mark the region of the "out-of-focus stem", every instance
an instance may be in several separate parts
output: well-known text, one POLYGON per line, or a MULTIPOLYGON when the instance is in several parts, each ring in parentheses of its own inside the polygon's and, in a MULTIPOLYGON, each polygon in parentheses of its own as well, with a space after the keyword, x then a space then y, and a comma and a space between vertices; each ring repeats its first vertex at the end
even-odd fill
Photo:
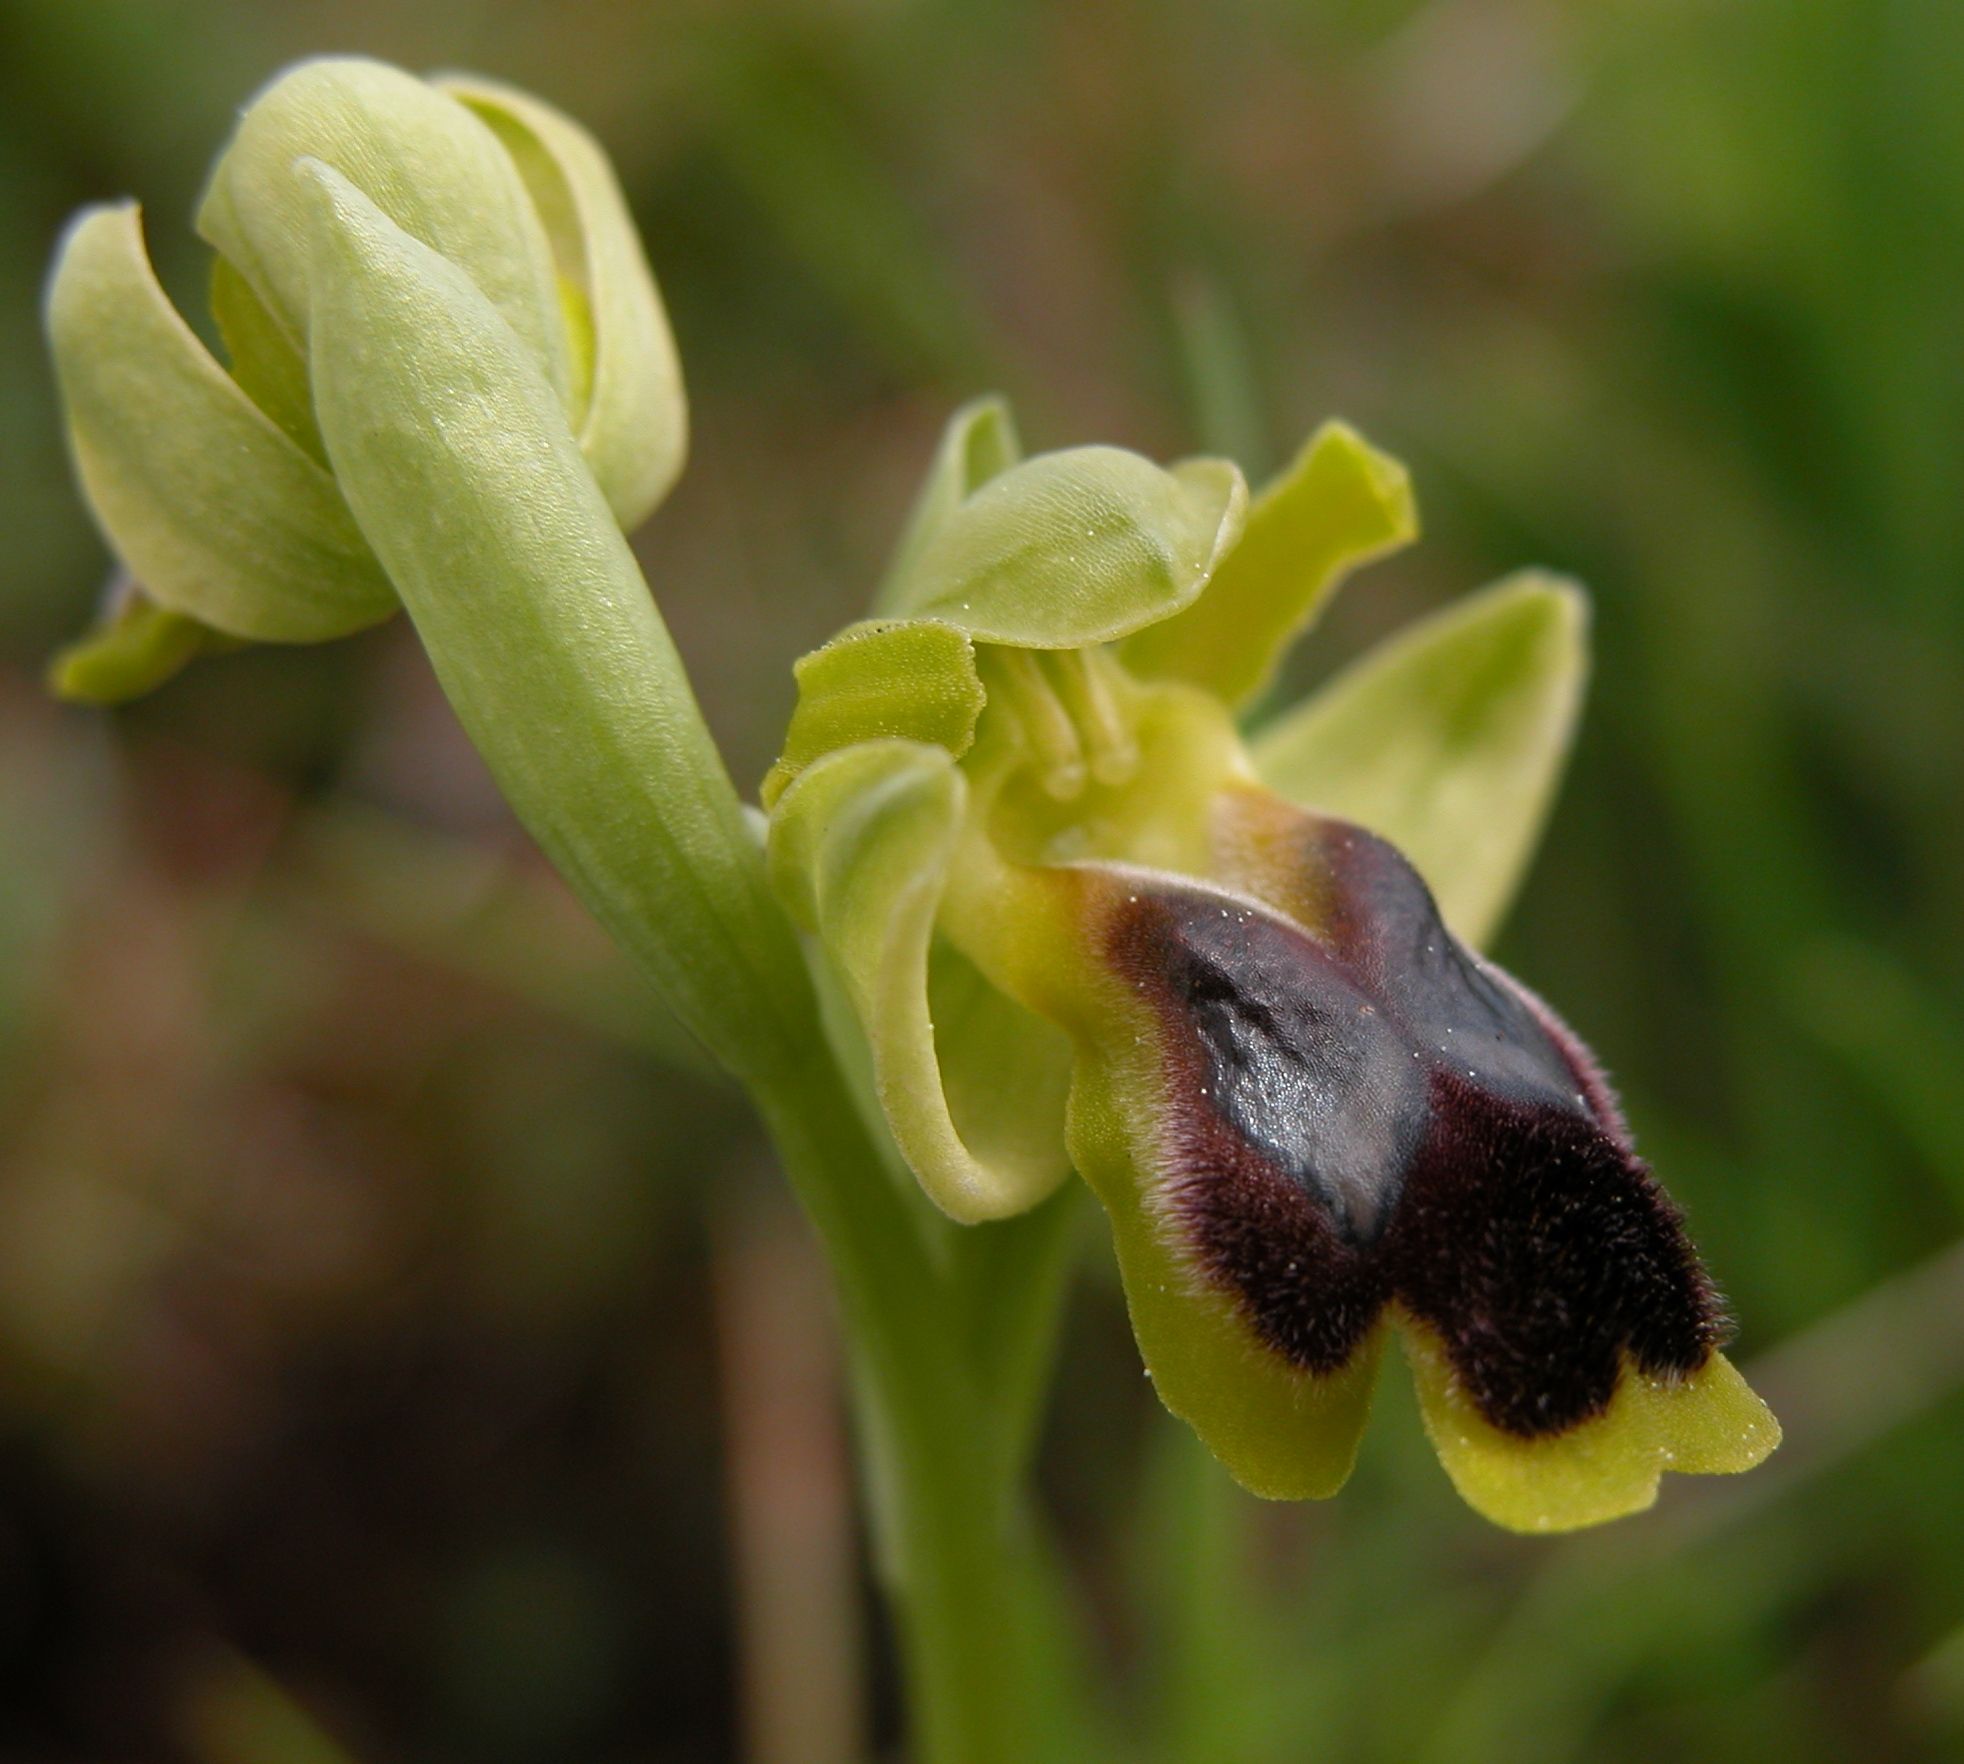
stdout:
POLYGON ((800 1083, 767 1088, 759 1098, 784 1165, 832 1263, 851 1347, 876 1546, 900 1624, 904 1672, 920 1764, 1016 1764, 1066 1755, 1057 1746, 1056 1691, 1043 1689, 1042 1649, 1056 1627, 1036 1606, 1038 1594, 1022 1507, 1001 1475, 1003 1456, 992 1444, 992 1419, 964 1345, 966 1340, 909 1198, 889 1178, 822 1045, 800 1083))
POLYGON ((757 1196, 734 1201, 717 1221, 717 1294, 730 1506, 739 1607, 741 1700, 746 1756, 753 1764, 847 1764, 864 1755, 860 1626, 855 1584, 851 1484, 840 1423, 840 1386, 822 1270, 785 1204, 757 1196))

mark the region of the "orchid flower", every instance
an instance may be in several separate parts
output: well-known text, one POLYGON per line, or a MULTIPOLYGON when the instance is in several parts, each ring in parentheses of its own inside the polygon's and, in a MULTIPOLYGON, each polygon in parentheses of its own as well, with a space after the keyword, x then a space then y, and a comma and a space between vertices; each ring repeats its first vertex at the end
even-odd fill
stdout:
POLYGON ((773 878, 864 1036, 877 1106, 926 1193, 957 1221, 995 1220, 1033 1207, 1076 1169, 1108 1213, 1134 1329, 1157 1391, 1251 1491, 1277 1498, 1330 1495, 1350 1474, 1386 1337, 1402 1341, 1434 1447, 1470 1505, 1516 1530, 1575 1528, 1649 1505, 1662 1471, 1743 1471, 1774 1447, 1778 1427, 1721 1352, 1727 1320, 1673 1205, 1643 1163, 1598 1064, 1545 1003, 1470 947, 1489 933, 1547 800, 1580 691, 1583 602, 1568 583, 1522 575, 1409 635, 1245 745, 1234 716, 1269 682, 1280 653, 1346 572, 1413 534, 1407 476, 1344 426, 1327 426, 1251 506, 1238 470, 1218 459, 1161 467, 1115 448, 1082 448, 1021 459, 1006 410, 985 402, 951 423, 888 583, 882 612, 806 658, 784 755, 765 783, 773 878), (1421 854, 1436 890, 1394 840, 1421 854))

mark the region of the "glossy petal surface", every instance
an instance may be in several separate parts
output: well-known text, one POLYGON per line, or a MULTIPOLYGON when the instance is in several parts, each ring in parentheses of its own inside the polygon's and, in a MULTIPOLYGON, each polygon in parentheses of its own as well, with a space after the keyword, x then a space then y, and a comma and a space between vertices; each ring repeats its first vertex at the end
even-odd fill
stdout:
POLYGON ((1035 649, 1075 649, 1114 640, 1192 604, 1239 533, 1246 509, 1246 490, 1238 470, 1225 461, 1191 461, 1168 471, 1123 448, 1086 447, 1037 456, 994 477, 935 524, 909 562, 898 595, 912 612, 952 623, 980 642, 1035 649))
POLYGON ((1065 873, 1107 980, 1079 1004, 1072 1151, 1110 1211, 1136 1328, 1163 1393, 1252 1488, 1275 1493, 1290 1482, 1324 1484, 1348 1458, 1383 1331, 1395 1323, 1410 1332, 1436 1432, 1456 1404, 1448 1462, 1480 1508, 1506 1525, 1579 1525, 1641 1504, 1661 1468, 1742 1469, 1778 1436, 1715 1350, 1725 1321, 1676 1210, 1632 1152, 1621 1116, 1586 1051, 1544 1006, 1450 936, 1418 875, 1390 846, 1357 828, 1300 814, 1270 823, 1290 833, 1295 890, 1270 901, 1158 873, 1089 866, 1065 873))

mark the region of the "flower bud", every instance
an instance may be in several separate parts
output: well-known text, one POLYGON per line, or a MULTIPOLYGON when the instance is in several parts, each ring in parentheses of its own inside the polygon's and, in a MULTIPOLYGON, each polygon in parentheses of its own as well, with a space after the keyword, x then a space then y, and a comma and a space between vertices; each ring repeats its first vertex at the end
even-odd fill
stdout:
POLYGON ((633 529, 660 504, 682 469, 688 434, 681 371, 666 315, 631 214, 605 152, 585 129, 553 108, 512 88, 455 75, 435 82, 486 122, 512 157, 545 224, 557 266, 558 290, 569 339, 575 426, 585 458, 623 529, 633 529))
POLYGON ((293 173, 297 160, 312 157, 346 176, 399 227, 463 269, 524 343, 564 399, 570 396, 570 352, 559 306, 552 248, 543 222, 511 157, 487 126, 462 104, 399 69, 363 59, 333 59, 303 63, 282 76, 248 106, 213 170, 198 213, 198 231, 245 279, 289 341, 305 353, 309 306, 308 191, 293 173))
MULTIPOLYGON (((315 288, 313 189, 296 168, 307 160, 336 170, 395 226, 457 268, 486 299, 485 323, 511 335, 539 372, 617 524, 633 527, 660 502, 682 465, 687 424, 679 371, 658 292, 609 164, 589 135, 546 105, 506 89, 457 77, 433 84, 374 61, 331 58, 294 67, 251 103, 213 169, 197 222, 216 252, 210 302, 229 361, 221 366, 169 304, 149 267, 134 206, 87 210, 68 230, 50 280, 46 316, 77 469, 97 518, 132 581, 109 620, 56 663, 57 688, 79 696, 117 697, 143 690, 210 643, 199 632, 259 641, 313 641, 340 635, 388 616, 398 597, 331 469, 315 409, 311 330, 315 288)), ((354 372, 400 373, 379 357, 354 372)))

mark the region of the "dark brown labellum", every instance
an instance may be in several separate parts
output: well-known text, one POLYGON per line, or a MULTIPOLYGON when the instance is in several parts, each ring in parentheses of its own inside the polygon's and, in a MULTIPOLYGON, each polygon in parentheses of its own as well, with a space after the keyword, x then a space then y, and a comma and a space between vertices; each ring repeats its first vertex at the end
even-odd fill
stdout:
POLYGON ((1163 1137, 1168 1200, 1206 1274, 1233 1291, 1260 1339, 1312 1374, 1340 1368, 1393 1301, 1439 1334, 1467 1391, 1492 1424, 1521 1438, 1557 1434, 1605 1409, 1626 1354, 1648 1374, 1692 1373, 1723 1336, 1722 1311, 1671 1202, 1633 1152, 1617 1109, 1587 1051, 1537 1000, 1450 936, 1421 878, 1389 844, 1345 823, 1315 822, 1312 852, 1328 914, 1317 936, 1274 913, 1194 885, 1135 886, 1115 922, 1108 951, 1160 1018, 1173 1101, 1163 1137))

